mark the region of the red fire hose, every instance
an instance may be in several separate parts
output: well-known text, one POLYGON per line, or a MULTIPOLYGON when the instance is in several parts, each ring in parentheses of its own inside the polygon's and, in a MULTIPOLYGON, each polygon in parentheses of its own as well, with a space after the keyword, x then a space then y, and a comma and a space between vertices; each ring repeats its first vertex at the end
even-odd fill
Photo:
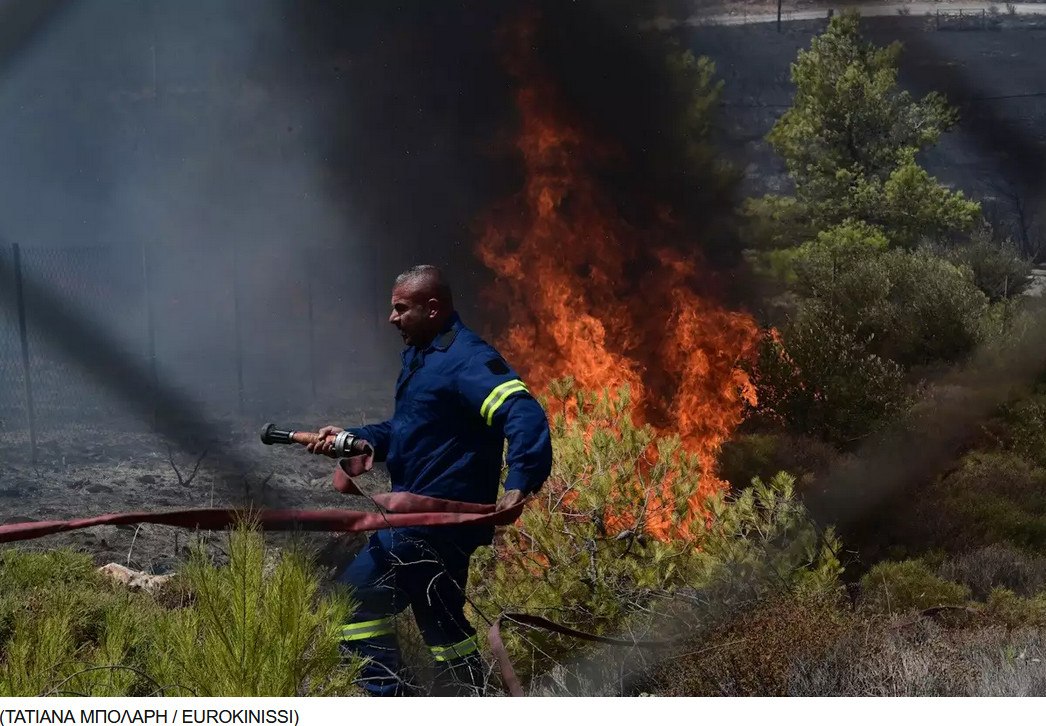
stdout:
MULTIPOLYGON (((366 496, 380 508, 378 512, 336 509, 319 510, 267 509, 254 512, 234 509, 193 509, 158 512, 115 513, 80 519, 27 522, 0 525, 0 543, 32 539, 63 532, 103 525, 150 523, 205 530, 224 529, 246 518, 267 530, 289 530, 355 532, 412 526, 489 525, 507 525, 519 518, 524 506, 522 502, 498 513, 494 506, 447 500, 403 492, 365 495, 354 482, 353 477, 370 468, 368 457, 358 456, 340 460, 334 475, 334 487, 344 493, 366 496)), ((594 642, 626 646, 654 647, 668 645, 669 641, 625 641, 598 636, 569 628, 540 617, 519 613, 503 613, 492 625, 489 632, 489 642, 506 688, 511 696, 524 696, 523 689, 509 658, 500 633, 501 622, 509 622, 542 629, 594 642)))

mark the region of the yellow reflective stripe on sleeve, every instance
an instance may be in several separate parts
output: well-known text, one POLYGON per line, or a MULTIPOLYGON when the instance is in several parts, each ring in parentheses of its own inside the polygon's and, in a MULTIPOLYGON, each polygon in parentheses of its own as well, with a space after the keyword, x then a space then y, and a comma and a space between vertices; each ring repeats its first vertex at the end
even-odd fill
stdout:
POLYGON ((394 619, 392 617, 343 625, 341 629, 341 639, 343 642, 348 641, 353 641, 390 634, 394 632, 394 619))
POLYGON ((481 407, 480 414, 485 419, 488 426, 492 425, 493 416, 496 411, 511 394, 521 391, 528 391, 526 385, 519 379, 514 379, 501 384, 493 389, 487 397, 481 407))
POLYGON ((479 646, 475 636, 471 637, 458 643, 447 646, 434 646, 430 648, 435 660, 442 662, 463 657, 477 651, 479 646))

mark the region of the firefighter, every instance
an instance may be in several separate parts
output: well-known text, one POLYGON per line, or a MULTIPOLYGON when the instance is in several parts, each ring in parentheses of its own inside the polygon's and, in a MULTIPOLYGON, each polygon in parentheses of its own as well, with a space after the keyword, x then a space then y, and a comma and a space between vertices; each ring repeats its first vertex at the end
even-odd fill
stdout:
MULTIPOLYGON (((369 442, 377 461, 385 460, 393 490, 474 503, 496 504, 498 511, 512 507, 539 489, 551 471, 552 453, 547 416, 518 374, 495 349, 462 323, 453 306, 451 290, 441 270, 431 265, 419 265, 398 276, 392 289, 390 323, 397 328, 405 344, 392 419, 348 430, 330 425, 321 429, 322 440, 308 447, 311 452, 333 456, 334 437, 344 430, 357 439, 348 443, 351 450, 363 451, 369 442), (504 458, 508 470, 502 497, 497 498, 504 458)), ((482 693, 484 671, 474 630, 463 614, 470 556, 478 547, 492 543, 493 527, 463 525, 452 527, 411 527, 378 531, 338 579, 351 587, 358 606, 351 621, 342 628, 343 649, 366 657, 359 685, 374 695, 409 695, 416 690, 403 668, 394 628, 394 616, 409 605, 435 661, 437 693, 459 694, 482 693)))

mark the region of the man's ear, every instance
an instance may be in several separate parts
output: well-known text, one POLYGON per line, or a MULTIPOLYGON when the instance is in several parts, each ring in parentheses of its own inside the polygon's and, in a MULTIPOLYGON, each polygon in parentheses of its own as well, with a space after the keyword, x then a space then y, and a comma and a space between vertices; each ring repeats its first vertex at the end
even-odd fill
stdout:
POLYGON ((439 300, 435 298, 431 298, 427 301, 428 313, 427 317, 431 319, 437 317, 442 311, 442 306, 439 300))

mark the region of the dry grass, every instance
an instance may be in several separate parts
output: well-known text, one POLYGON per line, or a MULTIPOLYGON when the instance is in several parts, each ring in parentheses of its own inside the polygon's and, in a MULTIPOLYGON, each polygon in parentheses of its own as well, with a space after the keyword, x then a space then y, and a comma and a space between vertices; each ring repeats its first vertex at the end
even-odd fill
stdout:
POLYGON ((793 597, 784 596, 757 608, 700 642, 691 643, 683 654, 666 660, 657 668, 651 682, 658 684, 657 694, 667 696, 784 696, 789 692, 791 673, 797 659, 817 662, 853 627, 853 616, 830 596, 793 597))
POLYGON ((1046 556, 1031 554, 1007 545, 995 544, 968 552, 950 559, 940 566, 937 573, 945 579, 960 583, 971 589, 973 597, 985 601, 996 587, 1003 587, 1023 596, 1029 596, 1046 589, 1046 556))
POLYGON ((1046 694, 1046 636, 1038 629, 1011 630, 995 625, 960 629, 949 628, 924 617, 914 622, 868 622, 851 632, 820 659, 797 660, 789 677, 788 695, 801 696, 1024 696, 1046 694))
POLYGON ((984 605, 923 611, 912 610, 892 615, 877 613, 832 596, 784 595, 739 616, 700 641, 690 642, 682 654, 666 659, 651 673, 646 689, 660 696, 1011 696, 1046 695, 1046 604, 1038 598, 1026 599, 997 589, 984 605))

